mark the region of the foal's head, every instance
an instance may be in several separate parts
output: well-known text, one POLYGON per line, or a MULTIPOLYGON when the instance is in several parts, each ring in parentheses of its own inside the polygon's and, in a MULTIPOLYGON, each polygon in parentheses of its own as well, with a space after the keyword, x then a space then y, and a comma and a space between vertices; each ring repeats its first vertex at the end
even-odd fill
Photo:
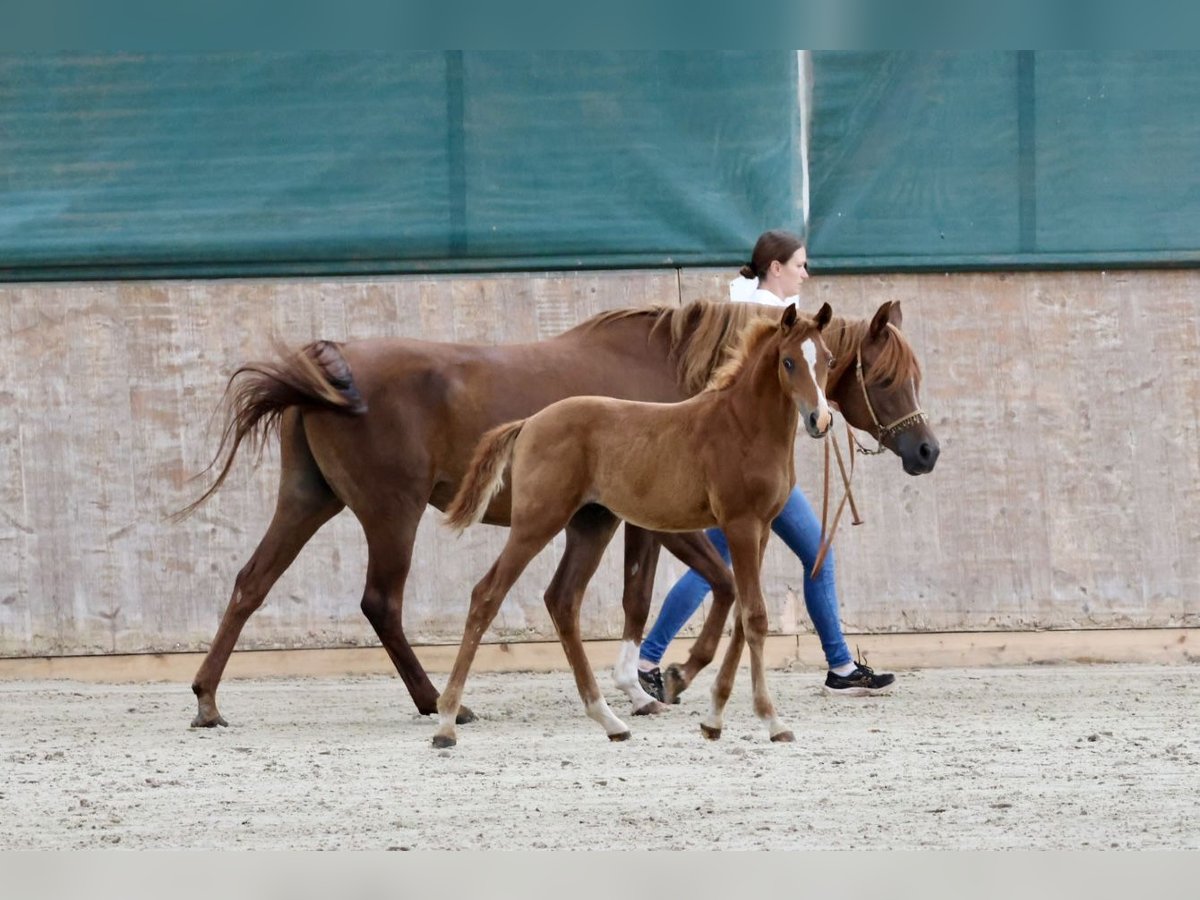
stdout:
POLYGON ((796 405, 805 428, 811 437, 820 437, 827 433, 832 423, 832 417, 825 395, 825 386, 832 360, 831 354, 822 339, 821 333, 832 317, 830 305, 825 303, 814 318, 799 316, 795 305, 790 305, 784 310, 779 324, 778 373, 781 385, 796 405))

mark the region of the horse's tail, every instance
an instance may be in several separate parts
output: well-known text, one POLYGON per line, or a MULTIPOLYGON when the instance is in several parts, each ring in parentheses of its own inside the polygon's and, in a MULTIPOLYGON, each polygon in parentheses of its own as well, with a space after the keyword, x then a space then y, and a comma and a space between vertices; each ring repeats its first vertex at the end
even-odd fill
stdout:
POLYGON ((512 458, 516 440, 527 420, 519 420, 496 427, 485 433, 476 449, 470 466, 446 512, 445 523, 458 532, 480 520, 492 498, 503 488, 505 472, 512 458))
POLYGON ((355 383, 348 363, 336 343, 318 340, 293 353, 286 353, 280 348, 281 361, 249 363, 240 367, 229 379, 223 401, 226 411, 226 420, 219 447, 212 461, 196 478, 211 471, 220 464, 220 469, 215 481, 200 497, 170 517, 174 522, 184 519, 209 499, 222 485, 229 473, 242 441, 249 439, 260 455, 270 432, 277 429, 283 412, 291 407, 332 410, 357 415, 365 414, 367 407, 355 383))

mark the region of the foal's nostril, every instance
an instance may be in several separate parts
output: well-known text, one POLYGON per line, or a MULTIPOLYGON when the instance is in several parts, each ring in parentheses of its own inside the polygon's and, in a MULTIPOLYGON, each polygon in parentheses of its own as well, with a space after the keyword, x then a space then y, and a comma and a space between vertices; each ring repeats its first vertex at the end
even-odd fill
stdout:
POLYGON ((809 414, 808 421, 808 427, 811 432, 816 432, 818 428, 818 422, 819 416, 817 411, 814 411, 809 414))

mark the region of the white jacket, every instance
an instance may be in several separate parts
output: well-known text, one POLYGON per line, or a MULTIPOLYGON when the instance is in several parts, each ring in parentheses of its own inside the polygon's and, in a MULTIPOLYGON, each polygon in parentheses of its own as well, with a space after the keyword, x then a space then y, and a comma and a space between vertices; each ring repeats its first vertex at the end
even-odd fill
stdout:
POLYGON ((739 276, 730 282, 729 289, 731 302, 747 302, 779 307, 783 307, 794 304, 798 304, 798 295, 782 300, 773 293, 759 288, 757 279, 749 279, 739 276))

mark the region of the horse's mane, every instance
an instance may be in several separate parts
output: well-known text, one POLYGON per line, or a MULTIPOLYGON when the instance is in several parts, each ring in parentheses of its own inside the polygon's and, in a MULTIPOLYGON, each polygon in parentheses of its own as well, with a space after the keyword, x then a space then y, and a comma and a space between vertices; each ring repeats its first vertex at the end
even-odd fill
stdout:
POLYGON ((746 364, 758 351, 763 343, 778 331, 778 324, 771 319, 761 318, 744 327, 737 345, 712 375, 704 390, 709 391, 719 391, 729 387, 746 364))
MULTIPOLYGON (((718 371, 736 352, 735 348, 748 324, 757 321, 777 323, 779 310, 754 304, 698 300, 683 306, 655 306, 616 309, 602 313, 582 323, 578 329, 589 329, 627 319, 645 318, 651 322, 650 334, 665 328, 670 334, 669 359, 675 364, 680 384, 690 396, 711 385, 718 371)), ((888 384, 912 378, 920 386, 921 368, 916 355, 901 330, 888 323, 883 349, 866 374, 868 383, 888 384)), ((867 338, 871 319, 847 319, 834 317, 821 335, 840 366, 852 365, 857 352, 867 338)))
POLYGON ((587 329, 626 319, 645 318, 651 321, 650 334, 665 328, 670 336, 669 360, 675 364, 680 384, 689 395, 697 393, 710 383, 716 371, 729 356, 747 324, 764 316, 763 309, 753 304, 697 300, 682 307, 660 306, 611 310, 600 314, 581 324, 578 328, 587 329))
MULTIPOLYGON (((917 356, 901 330, 889 323, 884 331, 885 337, 880 353, 865 374, 867 383, 888 385, 901 381, 913 380, 919 388, 921 377, 921 368, 917 356)), ((840 367, 853 365, 858 351, 867 339, 871 319, 849 320, 835 317, 821 334, 825 342, 840 367)))

